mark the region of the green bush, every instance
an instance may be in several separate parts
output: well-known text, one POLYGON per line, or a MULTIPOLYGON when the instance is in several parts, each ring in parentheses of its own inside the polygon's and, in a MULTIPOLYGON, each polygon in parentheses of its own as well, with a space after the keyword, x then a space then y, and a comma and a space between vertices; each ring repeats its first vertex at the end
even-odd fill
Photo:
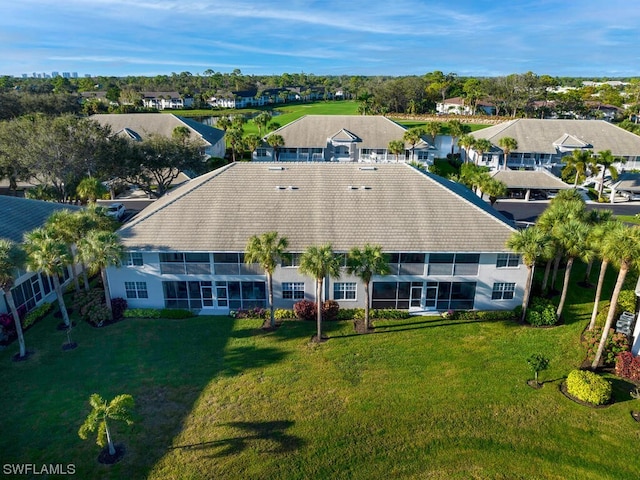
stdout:
POLYGON ((610 401, 612 393, 612 386, 610 382, 602 378, 593 372, 584 370, 573 370, 568 374, 566 382, 567 392, 572 396, 582 401, 595 405, 604 405, 610 401))
POLYGON ((556 308, 552 302, 546 299, 539 298, 535 298, 526 313, 526 320, 530 325, 538 327, 541 326, 551 326, 557 324, 556 308))
POLYGON ((289 309, 275 309, 274 312, 274 319, 277 320, 281 320, 294 319, 295 317, 293 310, 289 309))
POLYGON ((514 313, 514 311, 504 310, 500 310, 496 311, 456 311, 453 318, 457 320, 478 321, 508 321, 519 318, 514 313))
POLYGON ((361 319, 364 318, 364 308, 341 308, 338 313, 337 320, 342 321, 346 321, 355 319, 358 315, 361 319))
MULTIPOLYGON (((602 359, 604 365, 610 365, 614 364, 617 355, 623 352, 631 350, 628 337, 621 333, 616 333, 613 328, 610 330, 605 343, 602 359)), ((584 332, 584 339, 587 345, 587 358, 593 360, 597 351, 603 330, 602 326, 595 326, 593 330, 584 332)))
POLYGON ((39 306, 28 313, 25 317, 22 322, 22 326, 25 330, 32 325, 46 316, 53 308, 53 304, 49 303, 44 303, 39 306))
POLYGON ((93 304, 88 307, 83 315, 86 321, 97 327, 100 327, 104 325, 104 323, 108 322, 113 319, 110 311, 105 304, 99 303, 101 304, 93 304))
POLYGON ((182 319, 191 318, 195 316, 193 312, 189 310, 179 309, 161 309, 160 312, 160 317, 170 319, 182 319))
POLYGON ((161 311, 158 309, 132 308, 134 309, 129 309, 125 310, 124 315, 125 318, 143 318, 152 319, 161 317, 161 311))

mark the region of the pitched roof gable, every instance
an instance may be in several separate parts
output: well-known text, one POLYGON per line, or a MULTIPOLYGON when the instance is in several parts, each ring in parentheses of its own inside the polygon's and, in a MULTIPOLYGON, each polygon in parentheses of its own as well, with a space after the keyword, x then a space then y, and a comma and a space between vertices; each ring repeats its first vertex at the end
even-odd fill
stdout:
POLYGON ((370 243, 381 244, 386 251, 462 251, 473 252, 506 251, 505 241, 514 231, 500 214, 464 187, 431 174, 421 172, 406 164, 380 164, 375 166, 358 164, 309 163, 234 163, 199 177, 172 191, 144 210, 132 221, 124 225, 119 231, 125 245, 130 248, 152 250, 205 251, 243 251, 249 236, 275 230, 287 237, 292 251, 302 251, 308 246, 331 242, 335 250, 346 251, 355 245, 370 243))
POLYGON ((82 207, 58 203, 42 201, 4 195, 0 195, 0 210, 2 214, 0 221, 0 238, 10 240, 19 243, 23 241, 24 234, 36 228, 42 227, 50 215, 56 211, 65 209, 70 210, 80 210, 82 207))

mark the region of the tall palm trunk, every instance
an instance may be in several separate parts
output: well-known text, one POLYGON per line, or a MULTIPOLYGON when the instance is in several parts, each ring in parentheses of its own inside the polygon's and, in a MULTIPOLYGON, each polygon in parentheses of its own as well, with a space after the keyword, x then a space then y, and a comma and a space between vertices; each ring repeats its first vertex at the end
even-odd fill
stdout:
POLYGON ((557 310, 556 315, 558 319, 561 317, 562 312, 566 298, 567 294, 570 277, 571 271, 574 261, 574 257, 568 257, 567 264, 565 270, 562 293, 559 304, 557 310))
POLYGON ((546 264, 541 288, 543 292, 546 290, 551 270, 552 260, 553 259, 549 259, 546 264))
POLYGON ((592 257, 588 262, 587 265, 585 272, 584 279, 584 283, 588 285, 590 285, 590 278, 593 265, 594 261, 592 257))
POLYGON ((68 327, 70 327, 70 322, 63 296, 63 294, 59 279, 56 273, 52 277, 57 298, 60 311, 65 324, 68 327))
POLYGON ((267 271, 267 279, 268 293, 270 313, 270 324, 271 328, 275 328, 274 304, 273 295, 273 282, 271 273, 267 271))
POLYGON ((626 262, 623 262, 619 271, 616 283, 612 295, 609 307, 609 309, 606 321, 595 357, 592 364, 592 369, 597 368, 600 362, 611 326, 612 326, 618 302, 618 299, 624 283, 629 266, 626 262))
POLYGON ((365 300, 365 329, 368 331, 370 327, 370 305, 369 286, 369 282, 365 282, 364 284, 365 300))
POLYGON ((4 292, 7 305, 13 317, 19 344, 19 355, 22 359, 26 354, 26 350, 24 336, 20 319, 11 290, 7 288, 4 292))
POLYGON ((562 258, 562 253, 558 253, 555 258, 554 260, 553 269, 553 273, 551 279, 550 289, 555 291, 555 285, 559 268, 560 262, 562 258))
POLYGON ((599 302, 601 297, 603 285, 607 267, 608 267, 608 259, 603 258, 600 269, 596 290, 593 309, 590 321, 588 328, 591 332, 595 326, 599 306, 599 302))
POLYGON ((316 286, 317 286, 316 290, 317 310, 317 337, 316 341, 321 343, 322 337, 322 296, 323 278, 318 278, 316 281, 316 286))
POLYGON ((110 312, 112 311, 111 299, 110 295, 110 291, 109 287, 105 268, 101 268, 101 277, 103 285, 105 300, 106 305, 110 312))
POLYGON ((527 265, 528 273, 526 281, 525 288, 523 295, 522 311, 521 320, 523 322, 525 321, 529 300, 532 284, 535 266, 535 264, 531 265, 532 266, 527 265))
POLYGON ((114 454, 115 456, 116 452, 110 433, 110 431, 105 417, 104 423, 105 421, 105 431, 107 439, 109 455, 113 456, 114 454))
POLYGON ((90 286, 89 282, 87 269, 85 264, 81 262, 82 270, 84 287, 87 292, 90 290, 90 286))

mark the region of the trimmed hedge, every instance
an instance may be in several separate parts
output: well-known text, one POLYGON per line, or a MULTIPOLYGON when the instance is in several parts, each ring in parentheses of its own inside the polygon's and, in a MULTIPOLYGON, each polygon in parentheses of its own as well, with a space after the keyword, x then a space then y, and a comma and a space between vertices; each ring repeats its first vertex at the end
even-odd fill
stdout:
POLYGON ((134 308, 125 310, 124 315, 123 313, 124 318, 142 318, 153 319, 161 317, 161 311, 157 309, 134 308))
POLYGON ((604 405, 610 401, 612 393, 612 387, 611 383, 591 371, 581 370, 573 370, 568 374, 566 382, 567 392, 574 397, 582 401, 595 405, 604 405))
POLYGON ((46 316, 53 308, 53 303, 44 303, 39 306, 28 313, 22 322, 23 329, 27 329, 32 325, 46 316))

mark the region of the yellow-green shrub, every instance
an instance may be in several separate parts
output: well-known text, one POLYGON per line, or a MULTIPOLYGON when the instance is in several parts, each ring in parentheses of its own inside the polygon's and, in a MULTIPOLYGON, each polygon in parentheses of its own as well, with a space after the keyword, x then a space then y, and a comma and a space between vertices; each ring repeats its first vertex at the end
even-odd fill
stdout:
POLYGON ((582 401, 595 405, 601 405, 606 404, 610 400, 612 392, 612 387, 611 383, 591 371, 579 370, 574 370, 569 373, 566 382, 567 392, 574 397, 582 401))

